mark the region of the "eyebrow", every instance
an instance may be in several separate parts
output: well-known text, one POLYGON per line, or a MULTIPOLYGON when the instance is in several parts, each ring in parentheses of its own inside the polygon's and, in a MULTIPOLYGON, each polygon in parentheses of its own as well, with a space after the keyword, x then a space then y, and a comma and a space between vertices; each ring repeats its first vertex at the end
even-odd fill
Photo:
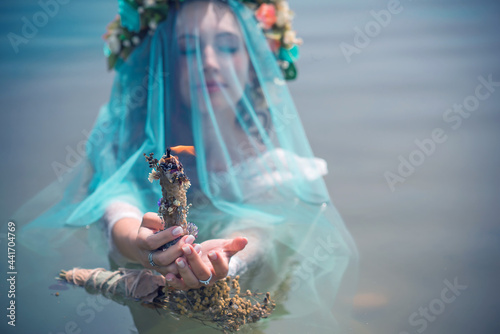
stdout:
MULTIPOLYGON (((238 35, 234 33, 230 32, 221 32, 216 35, 216 38, 226 37, 234 37, 238 39, 240 39, 238 35)), ((184 34, 177 37, 179 39, 183 39, 181 38, 188 39, 192 38, 194 39, 198 38, 198 35, 192 34, 184 34)))
POLYGON ((216 38, 221 37, 226 37, 226 36, 238 38, 239 39, 238 35, 234 33, 230 32, 221 32, 223 33, 218 33, 216 36, 216 38))

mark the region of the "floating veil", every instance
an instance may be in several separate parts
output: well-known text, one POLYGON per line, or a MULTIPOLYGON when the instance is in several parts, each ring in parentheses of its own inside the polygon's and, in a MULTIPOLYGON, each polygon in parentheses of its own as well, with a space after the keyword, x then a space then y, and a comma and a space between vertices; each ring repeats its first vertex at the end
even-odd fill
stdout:
POLYGON ((269 320, 255 326, 264 332, 311 333, 333 332, 342 318, 343 304, 350 293, 355 279, 357 254, 351 238, 330 199, 322 177, 326 172, 326 162, 314 157, 276 59, 252 11, 238 1, 183 1, 179 8, 171 8, 166 19, 159 24, 152 34, 147 35, 126 60, 116 64, 116 75, 109 103, 102 108, 88 141, 86 162, 67 185, 61 201, 26 227, 25 234, 53 228, 86 226, 98 221, 112 201, 124 201, 137 207, 143 212, 156 212, 161 193, 159 185, 148 181, 149 168, 142 153, 153 153, 159 158, 168 147, 180 145, 194 146, 196 156, 180 153, 179 158, 192 185, 188 193, 188 202, 193 203, 187 219, 200 227, 197 242, 212 238, 221 238, 239 230, 254 231, 260 236, 264 254, 249 265, 249 270, 241 277, 242 287, 271 292, 278 302, 277 310, 269 320))

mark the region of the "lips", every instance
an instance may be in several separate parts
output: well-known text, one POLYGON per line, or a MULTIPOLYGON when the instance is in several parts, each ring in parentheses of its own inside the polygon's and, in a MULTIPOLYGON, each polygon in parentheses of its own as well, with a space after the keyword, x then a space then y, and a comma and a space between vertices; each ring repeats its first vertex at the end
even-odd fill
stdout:
POLYGON ((226 88, 227 86, 226 84, 220 83, 216 81, 207 81, 206 80, 205 85, 200 85, 197 87, 201 90, 202 90, 204 86, 205 86, 208 92, 211 93, 220 91, 222 88, 226 88))

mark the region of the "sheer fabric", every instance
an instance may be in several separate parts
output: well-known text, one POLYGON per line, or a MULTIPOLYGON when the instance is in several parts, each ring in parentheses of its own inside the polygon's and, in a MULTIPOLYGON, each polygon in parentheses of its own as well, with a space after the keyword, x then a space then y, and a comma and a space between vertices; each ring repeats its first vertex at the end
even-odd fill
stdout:
POLYGON ((170 146, 193 145, 197 156, 178 154, 192 185, 187 200, 192 203, 188 220, 197 224, 200 230, 197 242, 212 238, 220 238, 240 230, 257 230, 262 237, 265 255, 255 260, 241 279, 243 286, 260 291, 270 291, 280 302, 274 316, 255 327, 267 332, 322 332, 337 327, 342 309, 336 307, 351 291, 356 272, 357 253, 351 238, 338 213, 331 203, 322 177, 326 172, 326 162, 314 157, 284 79, 262 31, 252 12, 238 1, 184 1, 180 7, 170 9, 168 16, 134 51, 127 60, 118 65, 109 103, 102 108, 87 144, 87 164, 65 186, 61 201, 26 227, 25 235, 55 228, 86 226, 100 220, 114 202, 126 203, 139 212, 157 211, 157 203, 161 195, 159 185, 148 182, 149 169, 142 154, 153 152, 158 158, 170 146))

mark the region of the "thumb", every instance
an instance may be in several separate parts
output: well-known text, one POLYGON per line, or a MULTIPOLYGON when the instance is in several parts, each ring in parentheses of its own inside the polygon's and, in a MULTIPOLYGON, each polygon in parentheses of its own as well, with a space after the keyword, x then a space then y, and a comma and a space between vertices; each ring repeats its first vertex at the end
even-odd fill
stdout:
POLYGON ((161 218, 157 214, 152 212, 149 212, 144 215, 141 223, 141 227, 145 227, 155 232, 163 229, 163 226, 161 218))
POLYGON ((237 237, 232 240, 232 241, 229 248, 231 251, 236 252, 240 251, 244 249, 248 243, 248 239, 244 237, 237 237))

